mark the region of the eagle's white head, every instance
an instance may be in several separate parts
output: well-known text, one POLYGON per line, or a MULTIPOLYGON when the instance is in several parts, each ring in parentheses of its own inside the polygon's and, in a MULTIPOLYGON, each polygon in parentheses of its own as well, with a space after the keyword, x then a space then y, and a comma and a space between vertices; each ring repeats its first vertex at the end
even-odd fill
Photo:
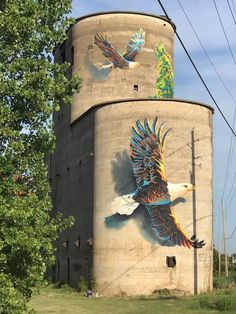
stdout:
POLYGON ((188 192, 194 190, 194 186, 192 184, 188 183, 179 183, 175 184, 168 182, 168 190, 170 195, 171 201, 175 200, 175 199, 184 195, 188 192))
POLYGON ((136 62, 129 62, 129 67, 130 69, 138 67, 140 64, 141 63, 134 61, 136 62))

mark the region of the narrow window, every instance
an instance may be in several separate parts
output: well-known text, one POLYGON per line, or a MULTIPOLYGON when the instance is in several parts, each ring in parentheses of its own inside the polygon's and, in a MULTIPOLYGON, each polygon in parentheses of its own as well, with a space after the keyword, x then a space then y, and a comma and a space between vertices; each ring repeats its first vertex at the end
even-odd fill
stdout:
POLYGON ((74 246, 77 248, 80 248, 80 236, 78 236, 78 239, 74 242, 74 246))
POLYGON ((71 51, 71 66, 75 65, 74 64, 74 46, 72 46, 71 51))
POLYGON ((69 286, 70 282, 70 259, 68 256, 67 261, 67 283, 69 286))
POLYGON ((138 91, 138 85, 134 85, 134 86, 133 90, 136 91, 138 91))
POLYGON ((175 267, 176 265, 176 257, 174 256, 167 256, 166 259, 166 263, 168 267, 175 267))
POLYGON ((57 281, 60 281, 60 263, 61 262, 57 261, 57 281))
POLYGON ((65 42, 64 42, 60 45, 59 52, 60 50, 61 63, 64 63, 66 60, 65 46, 65 42))
POLYGON ((52 281, 55 282, 56 282, 56 267, 55 263, 52 267, 52 281))
POLYGON ((62 247, 65 249, 69 249, 69 240, 67 239, 66 241, 62 243, 62 247))

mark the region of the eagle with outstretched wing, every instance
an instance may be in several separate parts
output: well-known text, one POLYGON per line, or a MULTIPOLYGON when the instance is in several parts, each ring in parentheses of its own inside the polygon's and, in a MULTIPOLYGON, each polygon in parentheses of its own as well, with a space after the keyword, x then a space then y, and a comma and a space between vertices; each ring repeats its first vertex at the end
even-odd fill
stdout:
POLYGON ((145 32, 143 29, 139 29, 131 38, 124 53, 119 52, 119 50, 114 47, 108 40, 106 36, 100 33, 94 34, 94 43, 102 52, 104 56, 109 62, 109 64, 102 65, 101 69, 114 68, 127 69, 134 68, 140 65, 135 59, 142 49, 145 43, 145 32))
POLYGON ((137 208, 139 204, 144 205, 150 215, 152 226, 157 237, 166 239, 171 241, 176 245, 187 247, 201 248, 205 245, 204 241, 199 241, 195 235, 189 237, 180 224, 172 208, 172 201, 188 192, 193 190, 194 187, 188 183, 180 183, 176 184, 168 182, 165 174, 164 159, 164 154, 166 139, 170 129, 166 129, 163 123, 157 127, 158 118, 153 121, 152 128, 145 118, 143 125, 138 119, 136 123, 136 128, 132 127, 132 138, 130 146, 131 150, 130 155, 133 168, 134 176, 136 180, 137 188, 135 192, 131 194, 120 196, 114 199, 110 207, 118 213, 129 215, 137 208))

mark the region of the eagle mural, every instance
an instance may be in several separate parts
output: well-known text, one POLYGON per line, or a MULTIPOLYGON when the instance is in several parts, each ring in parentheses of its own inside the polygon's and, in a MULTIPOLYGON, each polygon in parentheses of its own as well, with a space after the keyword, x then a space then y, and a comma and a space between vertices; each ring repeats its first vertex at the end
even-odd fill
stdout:
POLYGON ((203 240, 199 241, 194 234, 190 239, 178 221, 172 207, 172 202, 177 198, 184 195, 189 191, 191 191, 195 188, 189 183, 170 183, 167 179, 165 173, 164 154, 166 138, 170 130, 166 128, 164 124, 157 124, 158 120, 156 117, 151 127, 146 118, 143 124, 137 119, 136 128, 132 126, 132 134, 130 158, 132 163, 134 176, 136 180, 137 188, 134 193, 115 198, 111 205, 112 209, 121 215, 131 215, 140 204, 144 205, 149 214, 151 219, 151 223, 157 237, 167 239, 171 241, 176 245, 187 247, 202 248, 205 244, 203 240))
POLYGON ((135 59, 142 49, 145 43, 145 32, 143 29, 139 29, 131 38, 124 53, 119 52, 119 50, 114 47, 108 40, 106 36, 100 33, 94 34, 94 43, 102 52, 104 56, 109 62, 109 64, 105 64, 101 66, 101 69, 117 68, 124 69, 128 69, 135 68, 140 65, 135 59))

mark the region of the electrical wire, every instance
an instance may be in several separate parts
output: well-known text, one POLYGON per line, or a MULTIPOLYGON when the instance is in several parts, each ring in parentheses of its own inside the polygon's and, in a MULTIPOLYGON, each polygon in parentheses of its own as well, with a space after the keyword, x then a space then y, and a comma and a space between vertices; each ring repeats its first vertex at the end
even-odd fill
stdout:
MULTIPOLYGON (((225 83, 210 57, 200 39, 196 31, 187 14, 180 0, 178 0, 178 2, 189 24, 205 54, 207 58, 214 70, 221 82, 225 88, 228 94, 234 102, 236 105, 236 100, 225 83)), ((223 198, 228 181, 229 172, 231 167, 232 157, 232 156, 234 152, 234 137, 232 132, 231 137, 230 146, 228 155, 226 171, 224 182, 224 185, 221 199, 223 198)), ((235 126, 236 116, 236 106, 235 106, 233 118, 233 130, 235 126)))
POLYGON ((218 8, 216 4, 215 0, 213 0, 213 4, 214 3, 218 18, 220 23, 225 36, 225 38, 227 42, 229 50, 235 65, 236 65, 236 61, 232 50, 227 36, 225 29, 223 25, 222 20, 220 16, 218 8))
POLYGON ((236 230, 236 225, 233 230, 233 231, 230 236, 226 238, 228 240, 232 238, 236 230))
POLYGON ((230 10, 234 23, 235 25, 236 23, 236 21, 232 10, 231 6, 229 2, 229 0, 227 0, 228 6, 230 10))
POLYGON ((236 14, 236 10, 234 2, 234 0, 230 1, 232 2, 232 5, 235 16, 236 14))
POLYGON ((220 74, 216 68, 214 64, 201 41, 194 27, 189 18, 180 1, 181 0, 178 0, 178 2, 181 8, 193 31, 196 37, 204 52, 208 60, 212 66, 218 77, 222 83, 226 90, 228 94, 234 102, 236 105, 236 99, 232 94, 222 78, 220 74))
POLYGON ((236 191, 236 185, 233 192, 233 193, 228 204, 227 205, 228 209, 229 208, 234 198, 236 191))
MULTIPOLYGON (((236 65, 236 61, 234 55, 229 41, 227 35, 221 18, 220 15, 217 5, 215 0, 213 0, 214 5, 216 10, 219 21, 223 32, 231 55, 235 65, 236 65)), ((226 214, 230 205, 233 199, 236 191, 236 187, 235 186, 234 191, 231 197, 231 198, 227 207, 226 214)), ((229 165, 229 159, 228 159, 226 175, 225 180, 226 178, 225 183, 228 179, 229 171, 230 170, 229 165)), ((229 1, 227 0, 227 2, 234 20, 235 21, 231 7, 229 1)), ((224 187, 222 197, 222 199, 225 191, 226 185, 224 183, 224 187)), ((232 147, 232 144, 233 140, 231 136, 231 140, 230 147, 232 147)), ((232 156, 231 159, 230 157, 231 161, 232 161, 232 156)), ((234 124, 233 127, 234 129, 234 124)), ((229 199, 229 196, 228 197, 229 199)))
MULTIPOLYGON (((197 68, 193 60, 183 42, 178 33, 176 29, 174 27, 174 31, 180 43, 188 57, 190 61, 198 75, 200 79, 207 91, 213 101, 220 113, 227 125, 230 129, 233 135, 236 136, 236 134, 228 121, 225 116, 215 99, 212 94, 200 73, 197 68)), ((171 22, 171 20, 166 11, 161 1, 162 0, 157 0, 165 15, 170 24, 171 22)), ((230 47, 230 51, 232 51, 231 49, 230 47)), ((214 2, 215 4, 215 1, 213 0, 214 2)), ((230 238, 232 236, 231 234, 230 238)), ((218 13, 218 10, 217 11, 218 13)), ((236 230, 236 227, 235 228, 236 230)))
POLYGON ((232 195, 231 195, 235 188, 234 187, 235 182, 236 178, 236 174, 235 172, 233 179, 233 180, 230 191, 227 198, 226 198, 225 202, 228 203, 228 202, 232 195))
MULTIPOLYGON (((236 138, 236 134, 225 116, 215 99, 208 87, 206 83, 196 66, 193 60, 183 42, 178 33, 176 29, 174 29, 174 31, 180 43, 188 57, 190 61, 198 75, 200 79, 207 91, 212 100, 216 106, 218 110, 223 118, 225 122, 231 131, 234 135, 236 138)), ((157 0, 163 11, 165 15, 169 22, 170 23, 172 24, 171 20, 168 15, 161 1, 162 0, 157 0)))

